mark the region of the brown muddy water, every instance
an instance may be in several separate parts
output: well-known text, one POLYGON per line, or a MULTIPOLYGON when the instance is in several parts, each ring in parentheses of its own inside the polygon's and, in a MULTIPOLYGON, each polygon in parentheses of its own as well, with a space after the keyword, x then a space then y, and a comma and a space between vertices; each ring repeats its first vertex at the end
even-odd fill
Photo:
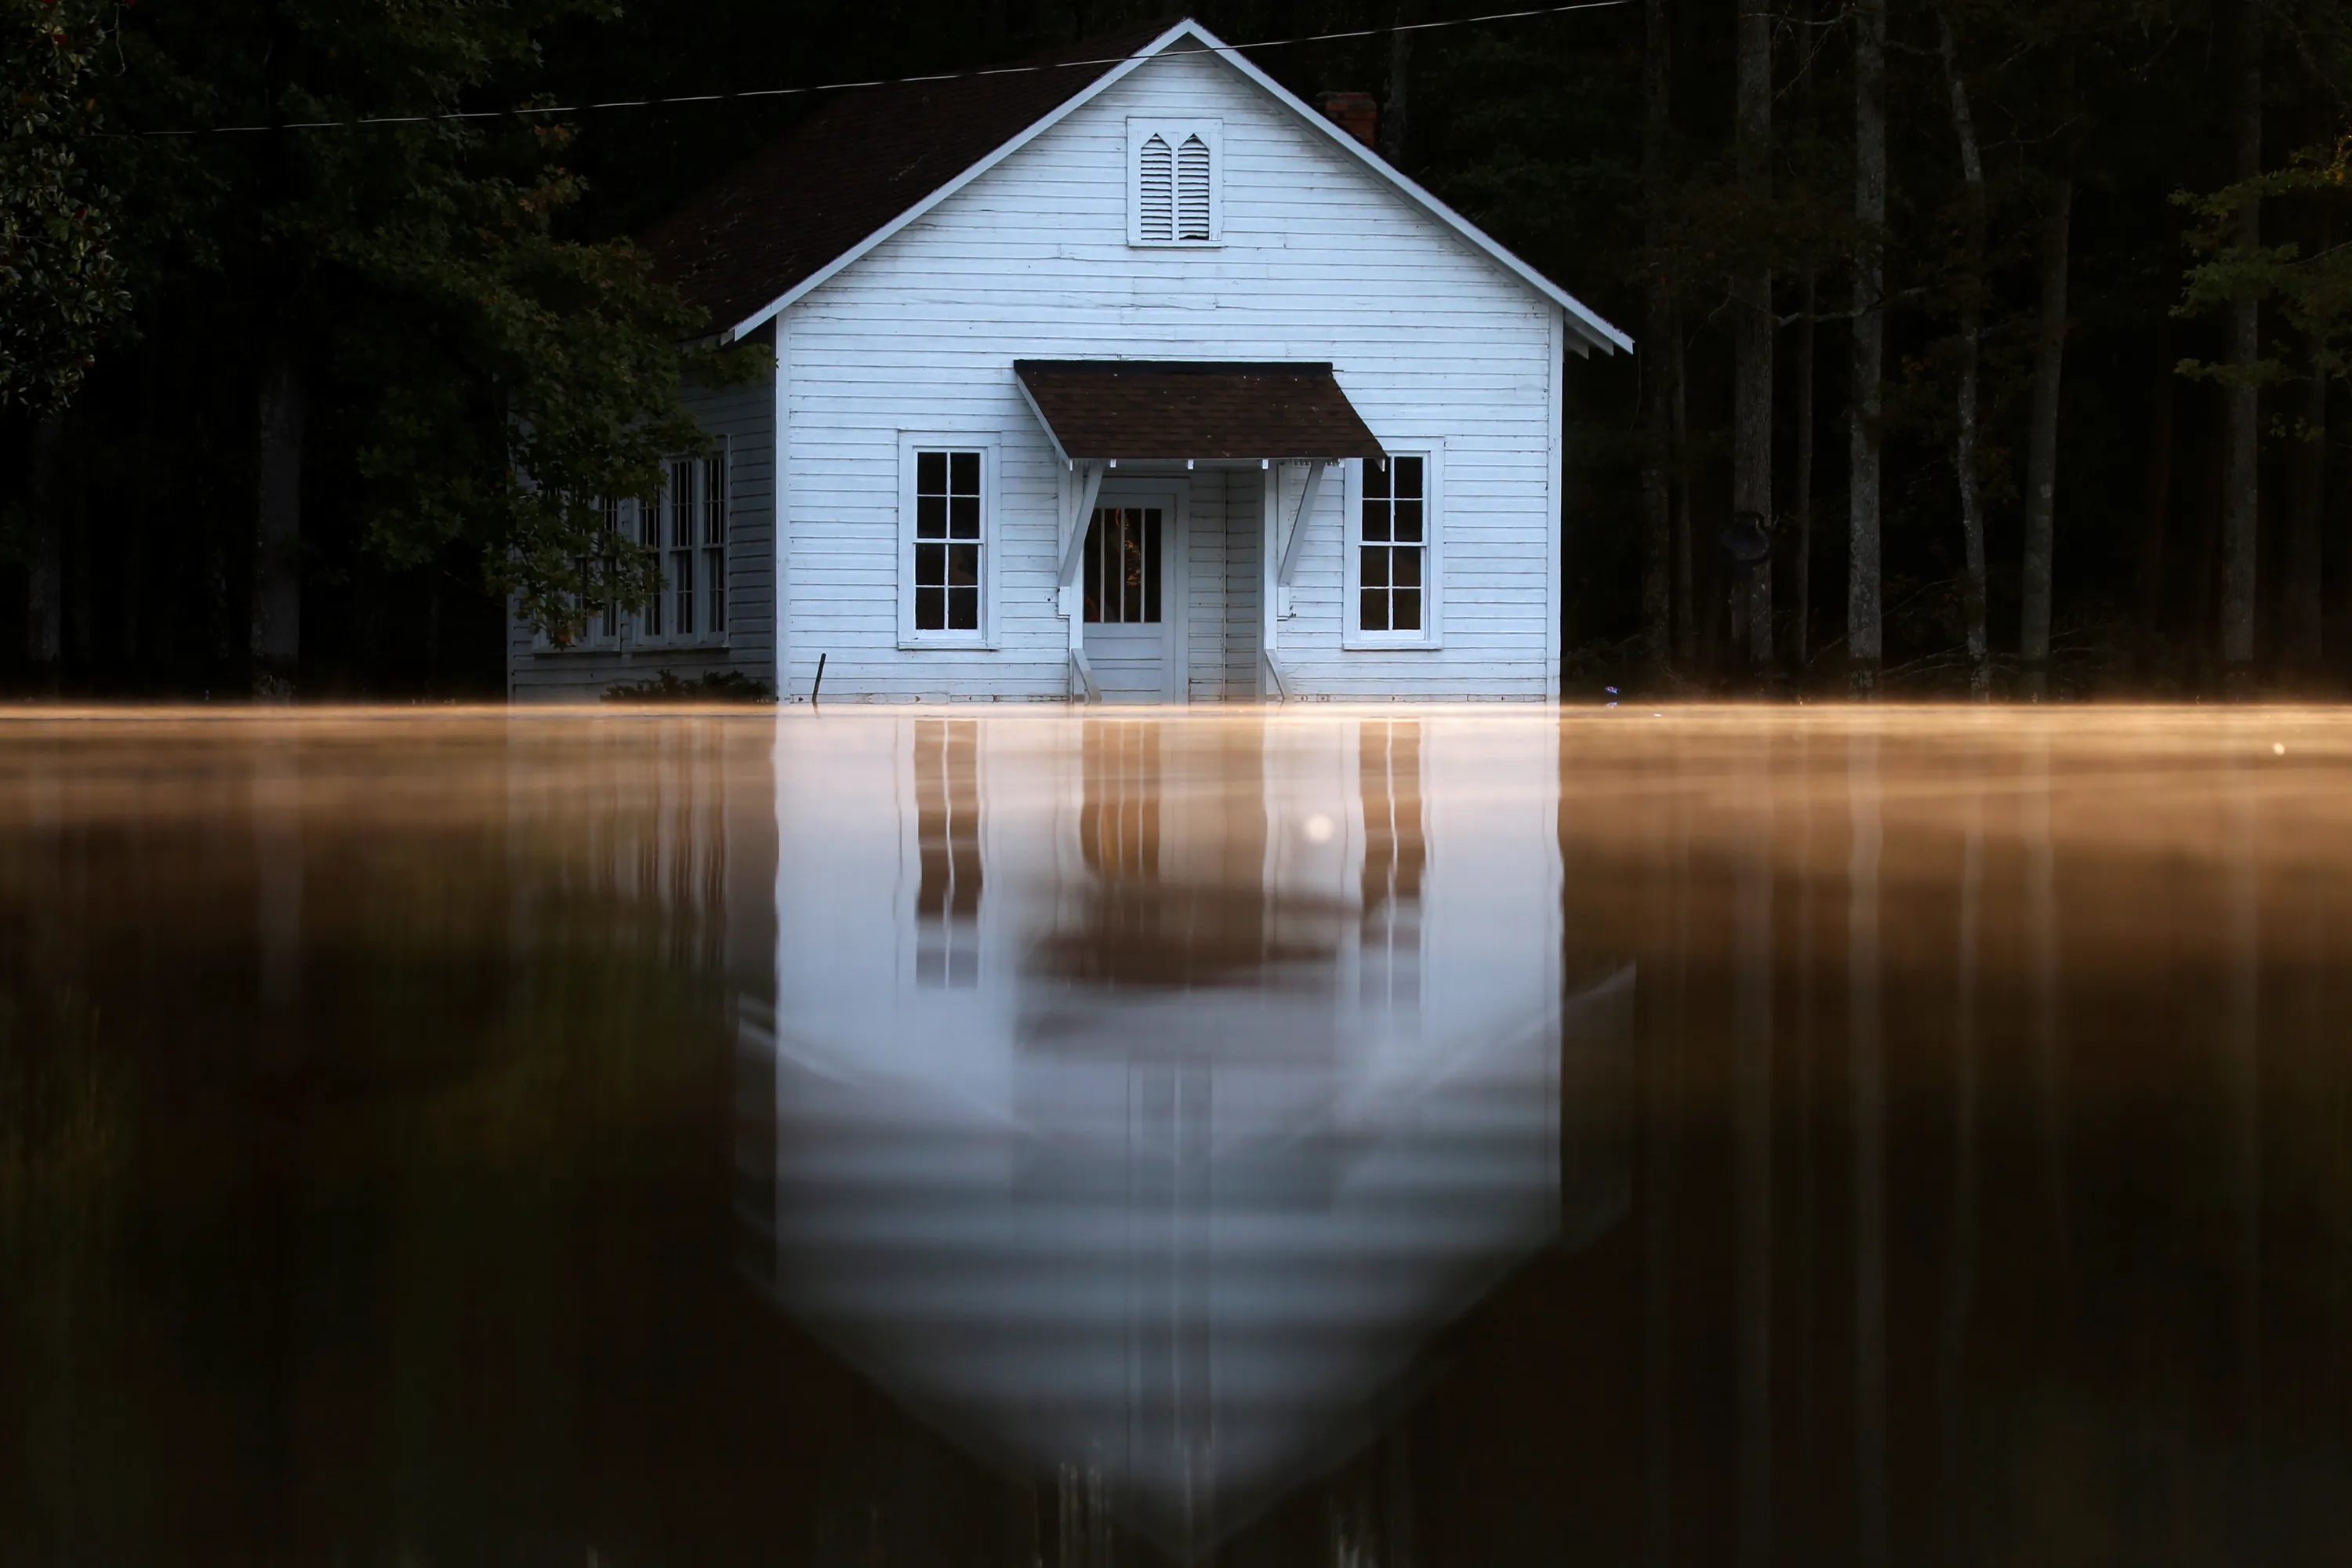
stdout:
POLYGON ((0 714, 0 1563, 1118 1565, 2346 1563, 2352 1541, 2352 715, 2323 710, 1618 710, 1565 715, 1447 710, 1108 717, 915 711, 0 714))

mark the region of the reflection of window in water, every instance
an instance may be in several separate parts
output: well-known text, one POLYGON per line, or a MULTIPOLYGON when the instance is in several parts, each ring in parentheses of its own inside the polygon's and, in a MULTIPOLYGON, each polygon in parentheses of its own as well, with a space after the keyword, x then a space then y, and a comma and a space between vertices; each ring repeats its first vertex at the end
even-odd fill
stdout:
POLYGON ((916 721, 914 745, 920 879, 916 900, 918 984, 928 987, 971 988, 978 984, 977 918, 982 889, 977 762, 978 723, 973 721, 916 721))
POLYGON ((1079 829, 1083 857, 1088 868, 1105 879, 1155 879, 1160 869, 1160 730, 1156 722, 1092 721, 1085 725, 1082 755, 1083 790, 1079 829))
POLYGON ((1410 1005, 1418 1001, 1422 885, 1427 857, 1421 782, 1420 727, 1417 721, 1371 721, 1360 726, 1360 771, 1365 837, 1360 948, 1363 999, 1369 1004, 1410 1005))
POLYGON ((533 837, 548 835, 562 843, 561 881, 546 889, 563 896, 551 901, 534 900, 534 922, 559 917, 615 921, 614 937, 641 951, 657 949, 682 966, 716 967, 725 960, 728 923, 727 756, 721 733, 714 727, 681 723, 649 731, 632 726, 601 727, 577 742, 587 750, 581 764, 516 777, 509 797, 519 828, 533 837))

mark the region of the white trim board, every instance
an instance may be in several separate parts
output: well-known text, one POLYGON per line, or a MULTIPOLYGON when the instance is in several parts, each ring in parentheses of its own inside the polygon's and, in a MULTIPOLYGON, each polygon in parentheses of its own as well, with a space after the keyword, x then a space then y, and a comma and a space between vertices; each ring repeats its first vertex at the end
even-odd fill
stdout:
POLYGON ((1582 341, 1580 354, 1596 347, 1605 353, 1634 348, 1632 339, 1511 253, 1431 193, 1399 172, 1329 119, 1314 110, 1196 21, 1186 18, 884 225, 847 250, 725 331, 720 341, 738 340, 824 284, 956 195, 1182 39, 1190 37, 1292 110, 1297 117, 1565 313, 1570 330, 1582 341))

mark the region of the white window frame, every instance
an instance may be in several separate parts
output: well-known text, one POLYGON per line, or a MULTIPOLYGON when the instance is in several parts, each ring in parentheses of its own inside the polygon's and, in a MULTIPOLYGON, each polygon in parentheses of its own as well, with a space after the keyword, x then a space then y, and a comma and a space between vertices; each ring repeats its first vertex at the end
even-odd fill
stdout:
POLYGON ((898 447, 898 515, 896 574, 898 602, 898 647, 908 649, 936 648, 992 649, 998 646, 997 621, 1000 490, 999 460, 1000 435, 900 431, 898 447), (915 622, 915 552, 918 515, 916 493, 918 454, 934 451, 980 453, 982 476, 978 629, 918 630, 915 622))
POLYGON ((1444 444, 1438 438, 1383 440, 1391 457, 1418 457, 1423 460, 1423 610, 1422 629, 1414 632, 1364 631, 1361 626, 1360 590, 1365 460, 1350 460, 1344 465, 1343 594, 1340 610, 1343 649, 1360 651, 1434 649, 1444 647, 1444 444))
MULTIPOLYGON (((1130 247, 1160 249, 1192 249, 1219 247, 1223 243, 1223 156, 1222 141, 1223 121, 1211 119, 1130 119, 1127 121, 1126 174, 1128 217, 1128 243, 1130 247), (1154 134, 1161 137, 1175 156, 1188 138, 1199 137, 1209 154, 1208 236, 1203 238, 1148 238, 1144 236, 1141 184, 1141 159, 1144 146, 1154 134)), ((1171 185, 1171 204, 1176 198, 1171 185)))
MULTIPOLYGON (((588 614, 579 637, 559 648, 542 631, 533 633, 533 647, 536 653, 609 653, 625 647, 633 616, 610 605, 588 614)), ((607 528, 625 538, 635 540, 640 503, 629 497, 617 501, 597 500, 589 503, 604 516, 607 528)))
MULTIPOLYGON (((659 634, 648 633, 645 611, 600 611, 590 617, 583 636, 566 647, 557 648, 541 634, 533 636, 535 652, 614 655, 638 649, 724 648, 729 646, 733 609, 733 542, 737 526, 731 442, 719 436, 714 451, 692 455, 670 455, 662 459, 664 481, 659 499, 652 504, 662 531, 658 552, 663 581, 659 634), (706 461, 713 464, 723 489, 724 537, 719 545, 705 544, 699 519, 691 550, 698 561, 698 631, 684 636, 671 630, 677 620, 667 530, 670 500, 669 476, 673 464, 684 461, 706 461), (714 630, 703 624, 709 619, 709 591, 702 575, 715 549, 724 585, 721 601, 725 624, 714 630), (609 619, 615 630, 604 630, 609 619)), ((632 497, 609 504, 622 537, 642 543, 646 503, 632 497)))
MULTIPOLYGON (((733 541, 736 530, 734 478, 731 469, 731 443, 723 437, 717 438, 715 452, 695 455, 675 455, 663 458, 665 479, 656 515, 660 521, 659 557, 663 581, 659 635, 646 630, 647 616, 642 610, 626 616, 624 647, 670 648, 727 647, 733 612, 732 581, 733 541), (677 619, 668 531, 671 499, 669 474, 675 463, 705 459, 713 465, 722 486, 724 539, 716 548, 704 542, 700 519, 697 519, 694 542, 686 547, 697 559, 697 630, 684 635, 675 630, 677 619), (708 626, 709 591, 702 574, 713 548, 718 552, 724 586, 722 619, 728 623, 714 629, 708 626)), ((643 502, 635 505, 642 542, 643 502)))

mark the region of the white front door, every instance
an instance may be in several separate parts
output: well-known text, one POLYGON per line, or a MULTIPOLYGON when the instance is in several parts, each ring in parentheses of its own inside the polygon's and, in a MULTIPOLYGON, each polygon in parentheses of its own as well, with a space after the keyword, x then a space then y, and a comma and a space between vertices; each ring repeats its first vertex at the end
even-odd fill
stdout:
POLYGON ((1181 494, 1174 485, 1108 480, 1103 484, 1089 527, 1081 572, 1085 647, 1097 683, 1105 702, 1172 702, 1185 700, 1181 629, 1185 602, 1181 494))

